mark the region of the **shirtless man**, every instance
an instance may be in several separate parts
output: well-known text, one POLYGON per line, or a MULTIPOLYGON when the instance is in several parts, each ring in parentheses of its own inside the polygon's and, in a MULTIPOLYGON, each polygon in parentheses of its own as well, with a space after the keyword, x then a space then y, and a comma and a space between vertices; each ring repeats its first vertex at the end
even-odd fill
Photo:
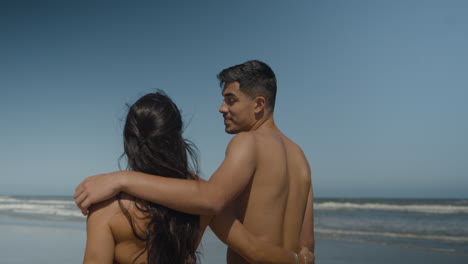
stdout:
MULTIPOLYGON (((233 211, 237 217, 249 231, 261 239, 295 252, 305 250, 314 251, 313 217, 313 197, 310 167, 302 150, 279 130, 275 124, 273 116, 276 92, 276 78, 269 66, 259 61, 248 62, 225 69, 218 76, 223 86, 222 94, 224 98, 219 112, 224 116, 225 131, 230 134, 236 134, 228 144, 225 159, 208 181, 194 181, 157 177, 136 172, 124 171, 98 175, 88 178, 77 187, 74 198, 84 215, 91 204, 105 200, 123 192, 187 213, 205 215, 217 215, 224 209, 233 211)), ((229 248, 227 255, 227 263, 246 263, 243 259, 229 248)))

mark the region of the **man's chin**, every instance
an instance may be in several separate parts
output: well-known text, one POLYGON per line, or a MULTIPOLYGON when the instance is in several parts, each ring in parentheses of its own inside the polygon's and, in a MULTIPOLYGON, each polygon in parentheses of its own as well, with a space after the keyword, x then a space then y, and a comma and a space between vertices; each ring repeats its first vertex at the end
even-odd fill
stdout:
POLYGON ((227 134, 236 134, 239 132, 237 131, 236 131, 232 129, 231 130, 228 126, 227 128, 226 126, 225 131, 227 134))

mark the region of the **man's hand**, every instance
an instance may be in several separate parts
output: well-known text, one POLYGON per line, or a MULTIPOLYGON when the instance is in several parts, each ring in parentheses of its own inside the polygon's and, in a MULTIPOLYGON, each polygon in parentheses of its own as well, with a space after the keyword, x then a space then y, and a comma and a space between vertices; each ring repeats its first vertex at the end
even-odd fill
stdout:
POLYGON ((299 256, 300 260, 299 263, 310 264, 314 264, 315 262, 315 255, 307 248, 305 247, 304 246, 300 252, 299 256))
POLYGON ((73 197, 77 206, 81 209, 82 214, 86 216, 88 212, 88 208, 93 204, 106 200, 117 195, 121 190, 123 176, 121 172, 112 172, 114 173, 100 174, 86 178, 85 180, 76 187, 73 197))

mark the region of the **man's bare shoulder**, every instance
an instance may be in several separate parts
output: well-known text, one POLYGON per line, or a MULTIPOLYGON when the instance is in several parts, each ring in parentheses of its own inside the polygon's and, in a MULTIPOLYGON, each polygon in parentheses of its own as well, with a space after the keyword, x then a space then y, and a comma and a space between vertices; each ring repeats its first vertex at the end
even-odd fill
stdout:
POLYGON ((243 132, 240 132, 235 135, 231 140, 231 142, 234 141, 241 141, 250 140, 254 140, 256 131, 247 131, 243 132))
POLYGON ((233 160, 240 162, 248 162, 254 164, 256 163, 257 147, 255 134, 250 132, 242 132, 235 135, 231 140, 228 145, 226 149, 226 160, 234 161, 233 160))
POLYGON ((284 135, 286 147, 287 145, 289 155, 300 175, 302 175, 307 179, 309 179, 311 174, 311 170, 310 165, 306 156, 302 148, 296 143, 289 138, 285 136, 284 135))
POLYGON ((285 142, 288 147, 295 153, 304 157, 305 157, 305 154, 301 147, 296 143, 288 137, 286 136, 284 136, 285 142))
POLYGON ((252 144, 261 143, 265 143, 265 141, 269 141, 273 140, 275 141, 280 139, 282 135, 281 131, 269 128, 265 128, 259 130, 247 131, 241 132, 237 134, 232 138, 231 142, 236 143, 246 144, 250 144, 255 147, 256 146, 252 144))
POLYGON ((232 147, 243 147, 241 146, 247 147, 251 146, 249 147, 255 146, 254 144, 256 140, 256 135, 254 131, 249 131, 245 132, 241 132, 235 135, 230 141, 228 145, 228 149, 232 147))

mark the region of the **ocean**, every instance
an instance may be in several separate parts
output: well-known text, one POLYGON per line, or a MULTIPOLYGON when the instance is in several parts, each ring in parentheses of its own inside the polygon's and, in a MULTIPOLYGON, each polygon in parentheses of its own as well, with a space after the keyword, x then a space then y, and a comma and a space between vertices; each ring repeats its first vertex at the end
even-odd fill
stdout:
MULTIPOLYGON (((409 262, 398 258, 398 263, 468 263, 468 199, 332 199, 316 198, 314 206, 317 263, 322 264, 355 263, 393 263, 391 257, 396 254, 410 254, 408 258, 415 257, 409 262), (372 250, 389 255, 386 262, 382 260, 377 262, 371 258, 372 250)), ((0 196, 0 263, 28 263, 34 261, 38 263, 81 263, 86 237, 85 224, 86 220, 69 196, 0 196), (48 249, 63 251, 68 259, 60 259, 53 255, 42 253, 48 249), (31 257, 22 253, 25 247, 33 248, 31 257), (41 244, 40 251, 36 248, 41 244)), ((202 241, 201 254, 202 263, 224 263, 225 246, 208 230, 202 241)))
POLYGON ((468 256, 468 199, 315 199, 315 236, 319 237, 340 240, 357 241, 417 249, 429 251, 435 251, 468 256))

